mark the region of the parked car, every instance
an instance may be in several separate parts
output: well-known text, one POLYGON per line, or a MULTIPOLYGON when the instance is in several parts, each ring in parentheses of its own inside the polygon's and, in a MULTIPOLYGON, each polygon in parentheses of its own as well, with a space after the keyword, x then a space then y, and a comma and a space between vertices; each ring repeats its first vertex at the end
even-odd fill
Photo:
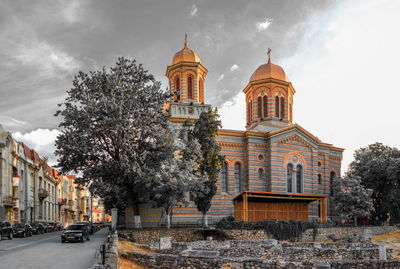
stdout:
POLYGON ((62 243, 72 241, 84 242, 86 240, 90 240, 89 235, 89 230, 87 225, 81 224, 72 224, 67 226, 66 230, 61 234, 61 241, 62 243))
POLYGON ((35 234, 43 234, 44 232, 44 227, 42 223, 39 223, 35 222, 31 224, 32 230, 34 235, 35 234))
POLYGON ((13 232, 15 237, 24 237, 31 236, 33 235, 33 231, 31 226, 30 225, 26 223, 27 224, 20 223, 22 224, 17 224, 13 225, 13 232))
POLYGON ((51 222, 47 223, 51 226, 53 232, 54 231, 58 231, 58 228, 57 223, 53 222, 51 222))
POLYGON ((64 228, 63 224, 61 223, 57 223, 57 229, 58 231, 62 231, 64 228))
POLYGON ((43 224, 44 228, 44 232, 46 233, 51 232, 53 231, 53 227, 48 223, 46 222, 41 223, 43 224))
POLYGON ((0 221, 0 240, 1 240, 6 237, 8 237, 9 240, 13 239, 13 231, 12 227, 10 223, 6 221, 2 221, 1 223, 0 221))

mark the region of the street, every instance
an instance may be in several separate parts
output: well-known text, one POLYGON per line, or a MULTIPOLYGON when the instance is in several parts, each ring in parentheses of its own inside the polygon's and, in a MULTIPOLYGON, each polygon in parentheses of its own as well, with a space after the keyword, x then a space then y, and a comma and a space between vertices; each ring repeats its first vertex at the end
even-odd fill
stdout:
POLYGON ((102 229, 90 237, 90 241, 86 241, 83 243, 61 243, 60 236, 62 232, 55 232, 38 235, 34 235, 28 238, 14 238, 12 241, 7 239, 0 241, 0 269, 56 269, 86 269, 91 268, 95 261, 95 253, 107 236, 108 229, 102 229))

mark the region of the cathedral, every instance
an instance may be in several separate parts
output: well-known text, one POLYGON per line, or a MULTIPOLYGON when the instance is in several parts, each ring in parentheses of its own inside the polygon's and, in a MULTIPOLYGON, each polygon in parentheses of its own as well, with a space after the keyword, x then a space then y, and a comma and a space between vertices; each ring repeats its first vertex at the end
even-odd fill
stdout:
MULTIPOLYGON (((272 63, 269 56, 268 62, 259 66, 253 73, 244 89, 246 104, 246 131, 220 129, 218 133, 217 141, 221 148, 221 154, 225 156, 218 184, 218 190, 212 201, 212 206, 208 213, 210 224, 226 216, 234 216, 235 220, 252 221, 267 219, 315 221, 325 222, 333 216, 329 202, 332 180, 340 174, 343 149, 321 141, 315 136, 293 121, 293 108, 295 89, 287 77, 283 68, 272 63)), ((201 113, 211 108, 204 98, 204 84, 208 70, 203 64, 199 56, 191 49, 185 40, 184 48, 176 53, 166 71, 170 89, 173 96, 169 105, 170 121, 177 124, 182 123, 187 119, 197 119, 201 113)), ((172 224, 201 223, 201 216, 193 202, 187 206, 173 208, 172 224)), ((143 227, 158 227, 160 219, 160 210, 141 204, 140 213, 143 227)))

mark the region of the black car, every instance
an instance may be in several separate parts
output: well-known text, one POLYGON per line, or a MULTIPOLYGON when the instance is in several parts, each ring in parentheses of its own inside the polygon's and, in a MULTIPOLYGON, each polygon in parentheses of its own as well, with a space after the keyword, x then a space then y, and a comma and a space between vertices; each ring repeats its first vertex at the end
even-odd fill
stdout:
POLYGON ((24 237, 31 236, 33 235, 33 231, 31 226, 28 224, 17 224, 13 225, 13 232, 15 237, 24 237))
POLYGON ((44 232, 44 228, 43 224, 35 222, 36 223, 32 223, 31 225, 33 234, 43 234, 44 232))
POLYGON ((83 242, 86 240, 90 240, 89 237, 89 230, 87 226, 88 225, 80 224, 72 224, 67 226, 66 230, 62 233, 61 237, 61 241, 62 243, 72 241, 76 241, 83 242))
POLYGON ((10 223, 6 221, 2 221, 1 223, 0 221, 0 240, 1 240, 6 237, 8 237, 9 240, 13 239, 13 231, 12 227, 10 223))

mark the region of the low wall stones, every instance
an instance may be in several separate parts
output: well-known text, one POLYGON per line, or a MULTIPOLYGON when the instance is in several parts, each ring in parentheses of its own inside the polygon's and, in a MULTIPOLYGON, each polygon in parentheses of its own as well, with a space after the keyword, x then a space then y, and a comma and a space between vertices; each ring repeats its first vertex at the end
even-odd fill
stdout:
POLYGON ((106 264, 102 265, 102 257, 100 252, 96 259, 96 263, 93 265, 91 269, 117 269, 118 267, 118 235, 117 230, 110 235, 108 242, 104 245, 106 245, 105 259, 105 263, 106 264))
POLYGON ((166 254, 146 254, 129 252, 121 254, 126 258, 132 260, 141 265, 151 269, 161 268, 166 269, 192 269, 196 268, 201 269, 219 268, 224 269, 250 269, 273 268, 302 268, 306 269, 319 268, 343 269, 376 268, 400 268, 400 260, 382 261, 374 260, 376 261, 323 261, 325 262, 311 260, 299 262, 277 261, 268 260, 256 258, 227 258, 202 256, 196 255, 196 257, 166 254), (324 267, 321 266, 323 263, 324 267))
MULTIPOLYGON (((386 233, 394 231, 398 229, 397 227, 393 226, 370 226, 366 227, 342 227, 322 228, 318 228, 318 233, 315 241, 322 241, 334 239, 339 240, 343 240, 353 236, 356 241, 363 241, 364 233, 365 230, 370 230, 372 235, 377 235, 386 233)), ((309 241, 313 241, 313 229, 308 229, 303 233, 302 240, 309 241)))
POLYGON ((171 229, 159 228, 161 229, 155 228, 148 228, 144 229, 134 229, 122 230, 119 232, 119 236, 128 240, 136 243, 149 245, 152 242, 159 242, 161 237, 172 237, 172 242, 190 242, 200 240, 204 239, 203 238, 202 234, 198 232, 198 229, 171 229))

